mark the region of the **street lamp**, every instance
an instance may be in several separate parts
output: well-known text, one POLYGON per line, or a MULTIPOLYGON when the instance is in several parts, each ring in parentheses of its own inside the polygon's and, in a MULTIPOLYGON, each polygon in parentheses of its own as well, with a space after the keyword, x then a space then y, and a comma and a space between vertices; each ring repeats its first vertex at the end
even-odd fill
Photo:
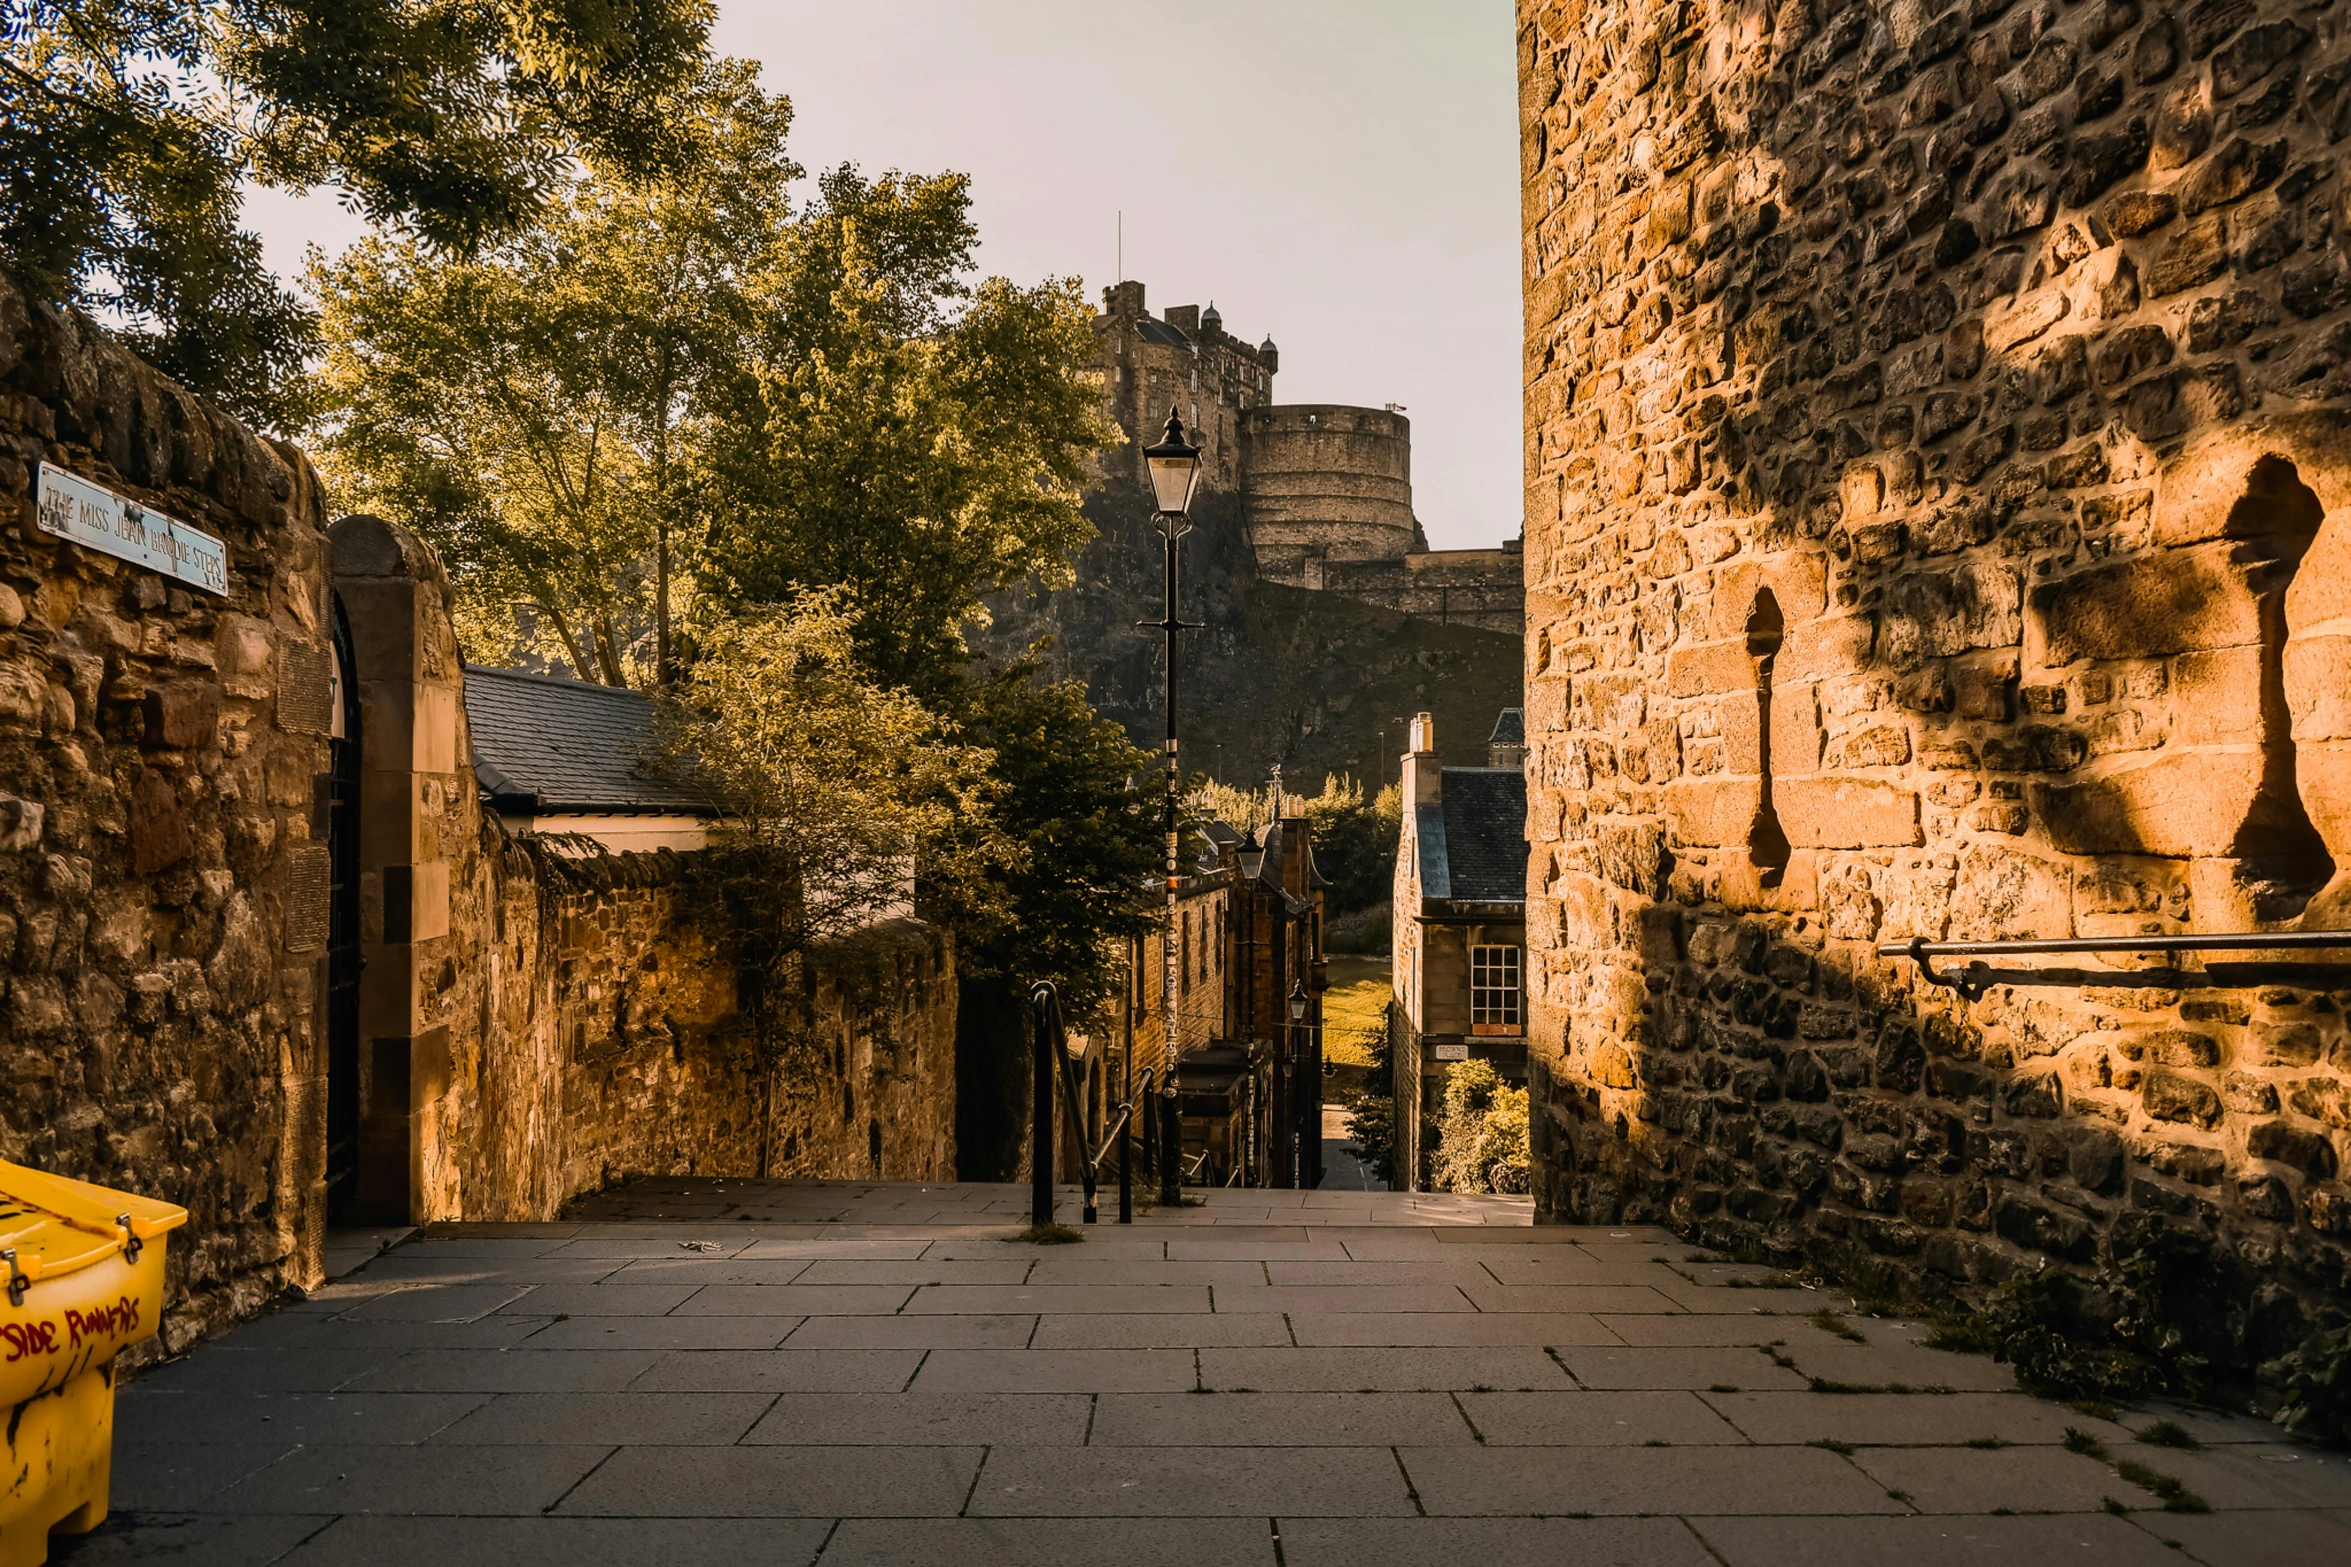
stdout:
POLYGON ((1181 1205, 1181 1134, 1176 1069, 1179 1041, 1179 955, 1177 949, 1181 770, 1177 732, 1179 633, 1199 627, 1182 622, 1178 613, 1179 541, 1189 529, 1187 515, 1199 476, 1201 448, 1188 442, 1177 410, 1172 406, 1161 441, 1143 450, 1156 508, 1156 524, 1163 537, 1165 558, 1165 614, 1160 622, 1139 624, 1162 631, 1166 639, 1167 687, 1165 834, 1165 892, 1166 926, 1163 935, 1163 1045, 1160 1110, 1162 1134, 1161 1203, 1172 1208, 1181 1205))
POLYGON ((1301 980, 1294 980, 1293 989, 1288 998, 1288 1009, 1291 1026, 1289 1048, 1284 1062, 1285 1100, 1291 1125, 1289 1186, 1296 1189, 1302 1185, 1302 1162, 1303 1118, 1299 1097, 1298 1076, 1294 1069, 1300 1050, 1300 1039, 1308 1004, 1308 997, 1301 980))

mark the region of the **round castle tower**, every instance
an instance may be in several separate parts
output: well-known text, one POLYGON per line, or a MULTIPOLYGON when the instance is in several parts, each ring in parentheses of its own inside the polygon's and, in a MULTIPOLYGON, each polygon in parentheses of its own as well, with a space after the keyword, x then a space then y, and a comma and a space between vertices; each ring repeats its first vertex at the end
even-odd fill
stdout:
POLYGON ((1271 405, 1249 409, 1242 417, 1245 518, 1262 573, 1274 580, 1318 588, 1322 562, 1400 561, 1419 545, 1411 495, 1409 419, 1395 412, 1333 405, 1271 405))

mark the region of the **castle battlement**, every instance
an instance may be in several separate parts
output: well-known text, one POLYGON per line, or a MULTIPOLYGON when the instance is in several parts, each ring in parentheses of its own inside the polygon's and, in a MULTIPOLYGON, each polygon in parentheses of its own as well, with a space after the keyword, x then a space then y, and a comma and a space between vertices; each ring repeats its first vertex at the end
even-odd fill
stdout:
POLYGON ((1141 447, 1156 438, 1172 405, 1203 449, 1202 486, 1238 496, 1260 575, 1271 581, 1340 595, 1410 614, 1521 634, 1524 617, 1523 576, 1516 541, 1496 549, 1431 551, 1413 509, 1409 420, 1398 410, 1324 404, 1281 405, 1272 400, 1280 353, 1270 336, 1255 347, 1226 331, 1215 305, 1170 307, 1155 319, 1146 309, 1144 283, 1128 280, 1104 290, 1104 310, 1094 320, 1106 411, 1128 439, 1104 461, 1109 474, 1144 480, 1141 447))

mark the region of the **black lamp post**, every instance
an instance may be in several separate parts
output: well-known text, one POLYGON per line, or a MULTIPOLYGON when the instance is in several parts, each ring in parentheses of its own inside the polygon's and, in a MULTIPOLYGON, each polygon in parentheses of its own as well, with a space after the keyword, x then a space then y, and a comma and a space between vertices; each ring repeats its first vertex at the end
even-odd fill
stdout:
POLYGON ((1300 1097, 1301 1076, 1295 1070, 1301 1047, 1302 1034, 1308 999, 1301 980, 1294 980, 1293 989, 1288 998, 1288 1011, 1291 1024, 1290 1043, 1284 1064, 1285 1097, 1290 1127, 1289 1185, 1294 1188, 1302 1187, 1303 1119, 1300 1097))
POLYGON ((1163 1005, 1164 1035, 1161 1074, 1161 1203, 1172 1208, 1181 1204, 1181 1138, 1176 1066, 1179 1049, 1179 956, 1177 951, 1181 770, 1177 727, 1180 631, 1199 628, 1179 619, 1179 540, 1189 529, 1187 514, 1199 476, 1200 448, 1188 442, 1178 413, 1172 406, 1161 442, 1143 449, 1165 551, 1165 612, 1161 622, 1140 624, 1162 631, 1166 639, 1167 691, 1165 834, 1166 926, 1163 936, 1163 1005))

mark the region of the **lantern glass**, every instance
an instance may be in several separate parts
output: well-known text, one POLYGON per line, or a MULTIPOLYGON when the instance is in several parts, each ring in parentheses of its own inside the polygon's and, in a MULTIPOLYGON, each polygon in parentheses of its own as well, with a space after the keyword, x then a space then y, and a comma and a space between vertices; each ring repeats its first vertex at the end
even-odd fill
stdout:
POLYGON ((1188 442, 1178 413, 1172 407, 1162 441, 1145 449, 1144 453, 1158 511, 1163 515, 1180 517, 1187 514, 1196 485, 1200 466, 1200 448, 1188 442))

